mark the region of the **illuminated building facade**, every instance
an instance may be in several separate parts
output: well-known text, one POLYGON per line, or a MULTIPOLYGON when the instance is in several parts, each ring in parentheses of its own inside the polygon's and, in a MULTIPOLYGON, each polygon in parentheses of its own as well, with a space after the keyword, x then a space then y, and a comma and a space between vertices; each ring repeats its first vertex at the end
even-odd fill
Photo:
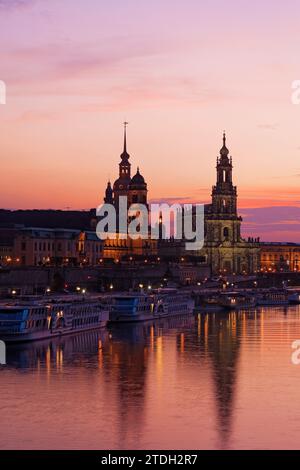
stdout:
POLYGON ((95 231, 85 231, 66 229, 55 229, 23 227, 0 230, 0 265, 5 266, 64 266, 96 265, 103 257, 103 242, 96 235, 95 231))
POLYGON ((261 271, 268 272, 285 272, 289 271, 294 272, 300 272, 300 244, 294 243, 261 243, 260 259, 260 263, 261 271))

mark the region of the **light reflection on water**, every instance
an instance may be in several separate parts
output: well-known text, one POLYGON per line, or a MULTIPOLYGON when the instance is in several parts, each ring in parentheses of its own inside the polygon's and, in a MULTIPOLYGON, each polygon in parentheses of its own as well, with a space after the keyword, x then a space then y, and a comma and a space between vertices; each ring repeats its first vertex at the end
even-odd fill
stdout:
POLYGON ((9 347, 7 354, 7 366, 2 366, 0 372, 0 449, 48 448, 53 449, 126 449, 277 448, 299 448, 300 416, 300 367, 291 364, 292 342, 300 337, 300 306, 285 308, 281 307, 225 314, 212 313, 165 320, 154 323, 122 325, 98 332, 83 333, 75 336, 9 347))

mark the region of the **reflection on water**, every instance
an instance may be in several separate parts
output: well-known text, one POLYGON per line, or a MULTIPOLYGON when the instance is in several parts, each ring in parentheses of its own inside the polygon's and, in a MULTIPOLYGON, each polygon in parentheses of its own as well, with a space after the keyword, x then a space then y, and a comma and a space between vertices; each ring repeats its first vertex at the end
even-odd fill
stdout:
POLYGON ((266 309, 224 314, 200 313, 196 315, 163 320, 155 323, 120 325, 104 330, 22 345, 9 346, 7 353, 7 365, 0 368, 0 449, 19 448, 92 448, 97 449, 134 448, 166 449, 173 448, 299 448, 298 437, 300 429, 300 367, 291 364, 292 342, 300 337, 300 307, 266 309))

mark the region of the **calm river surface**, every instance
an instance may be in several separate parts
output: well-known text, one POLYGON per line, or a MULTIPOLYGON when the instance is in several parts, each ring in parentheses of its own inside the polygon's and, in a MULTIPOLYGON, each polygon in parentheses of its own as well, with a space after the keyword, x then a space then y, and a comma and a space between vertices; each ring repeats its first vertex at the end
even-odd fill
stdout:
POLYGON ((166 320, 152 324, 123 325, 98 332, 83 333, 75 336, 23 345, 8 347, 7 366, 0 366, 0 449, 172 449, 300 448, 300 367, 291 363, 292 342, 300 338, 300 307, 280 307, 225 314, 200 313, 194 316, 166 320))

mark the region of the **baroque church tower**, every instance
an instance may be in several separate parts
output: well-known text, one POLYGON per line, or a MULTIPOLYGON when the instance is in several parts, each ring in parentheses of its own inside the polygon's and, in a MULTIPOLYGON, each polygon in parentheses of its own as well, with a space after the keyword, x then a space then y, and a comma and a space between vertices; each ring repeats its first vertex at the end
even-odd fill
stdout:
POLYGON ((226 145, 226 136, 224 132, 223 137, 223 145, 217 158, 216 173, 216 183, 212 189, 212 203, 205 207, 205 241, 204 248, 202 252, 206 256, 206 260, 211 269, 212 273, 236 274, 253 272, 258 269, 258 250, 256 241, 247 242, 241 236, 241 226, 242 218, 238 215, 237 208, 237 187, 233 185, 233 169, 232 158, 226 145))
POLYGON ((212 189, 212 203, 209 209, 209 216, 207 220, 207 240, 217 242, 229 242, 234 243, 239 242, 241 237, 240 233, 240 229, 242 218, 237 215, 237 188, 233 184, 232 174, 233 168, 231 155, 229 158, 229 151, 226 145, 226 136, 224 132, 223 137, 223 146, 220 151, 220 155, 217 159, 217 164, 216 168, 217 174, 217 179, 216 184, 212 189))

